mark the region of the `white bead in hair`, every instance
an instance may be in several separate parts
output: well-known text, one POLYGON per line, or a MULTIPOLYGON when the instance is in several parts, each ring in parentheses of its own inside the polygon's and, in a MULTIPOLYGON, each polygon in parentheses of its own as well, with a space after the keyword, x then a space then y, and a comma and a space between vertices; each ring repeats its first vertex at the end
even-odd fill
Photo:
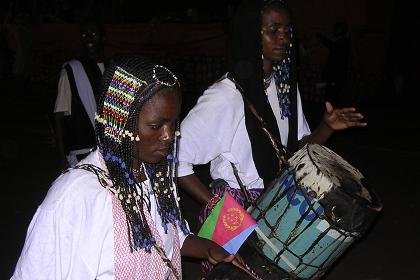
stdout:
POLYGON ((177 78, 170 70, 163 66, 159 65, 155 65, 153 68, 153 76, 152 76, 155 81, 166 86, 171 87, 177 84, 178 83, 178 79, 177 78), (156 70, 159 68, 167 72, 173 79, 172 83, 162 81, 157 77, 156 70))

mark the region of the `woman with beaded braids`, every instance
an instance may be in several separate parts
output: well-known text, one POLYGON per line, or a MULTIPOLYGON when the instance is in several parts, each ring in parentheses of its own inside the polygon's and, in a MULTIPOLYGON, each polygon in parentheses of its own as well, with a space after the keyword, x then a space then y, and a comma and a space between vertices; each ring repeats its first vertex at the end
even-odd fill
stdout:
POLYGON ((260 194, 265 186, 279 175, 279 163, 272 145, 255 113, 264 120, 265 127, 272 135, 291 154, 306 143, 314 143, 323 144, 335 130, 356 126, 363 127, 367 124, 359 121, 364 117, 353 108, 335 109, 327 101, 326 111, 319 126, 311 133, 303 112, 297 84, 292 26, 290 12, 282 1, 245 0, 239 7, 233 19, 229 49, 228 73, 205 91, 196 104, 183 121, 181 125, 181 132, 178 173, 180 186, 205 205, 199 218, 201 224, 226 190, 244 206, 244 200, 239 181, 244 185, 251 200, 255 200, 260 194), (205 164, 211 161, 210 174, 213 179, 210 189, 203 184, 194 173, 192 165, 205 164))
POLYGON ((94 151, 75 167, 62 174, 53 184, 45 199, 38 209, 29 227, 24 247, 12 279, 181 279, 181 255, 205 259, 213 263, 228 262, 241 266, 236 257, 227 253, 223 248, 213 242, 192 235, 179 209, 178 194, 174 179, 174 167, 177 156, 176 142, 178 118, 181 100, 178 80, 167 68, 154 64, 140 57, 121 57, 114 60, 104 74, 101 97, 95 119, 98 150, 94 151))

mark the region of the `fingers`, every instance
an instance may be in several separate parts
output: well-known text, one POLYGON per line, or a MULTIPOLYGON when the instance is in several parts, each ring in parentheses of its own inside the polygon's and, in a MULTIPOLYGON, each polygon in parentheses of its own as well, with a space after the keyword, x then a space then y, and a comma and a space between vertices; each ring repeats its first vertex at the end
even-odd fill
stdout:
POLYGON ((357 126, 358 127, 363 127, 367 126, 367 123, 365 122, 349 122, 349 127, 357 126))
POLYGON ((356 112, 356 108, 351 107, 349 108, 335 109, 335 112, 338 114, 345 114, 352 113, 356 112))
POLYGON ((209 249, 208 259, 212 264, 216 264, 220 262, 232 262, 235 257, 235 255, 229 254, 223 249, 221 249, 217 247, 214 247, 209 249))
POLYGON ((330 127, 331 127, 335 130, 339 130, 348 128, 353 127, 364 127, 368 124, 365 122, 361 122, 361 120, 365 117, 360 113, 355 113, 351 111, 355 108, 347 108, 345 109, 335 110, 334 114, 330 116, 330 127))
POLYGON ((325 103, 327 113, 331 113, 335 110, 334 109, 331 103, 327 101, 325 103))
POLYGON ((342 114, 338 114, 338 117, 345 120, 350 121, 355 121, 363 119, 365 117, 362 114, 358 113, 340 113, 342 114))
POLYGON ((236 258, 235 257, 232 261, 232 264, 241 269, 246 269, 245 263, 242 261, 236 258))
POLYGON ((220 258, 215 256, 209 256, 209 261, 214 265, 215 265, 221 262, 230 262, 234 263, 235 257, 235 255, 228 255, 228 256, 220 258))
POLYGON ((236 255, 234 259, 232 261, 233 264, 239 267, 240 266, 246 267, 246 265, 243 259, 238 255, 236 255))
POLYGON ((226 257, 221 260, 223 262, 231 262, 235 260, 235 255, 230 255, 226 257))
POLYGON ((347 120, 358 120, 363 118, 364 117, 361 113, 357 112, 356 113, 356 108, 352 107, 336 109, 335 110, 330 102, 327 102, 325 103, 326 107, 326 112, 331 115, 335 115, 339 118, 343 118, 347 120))

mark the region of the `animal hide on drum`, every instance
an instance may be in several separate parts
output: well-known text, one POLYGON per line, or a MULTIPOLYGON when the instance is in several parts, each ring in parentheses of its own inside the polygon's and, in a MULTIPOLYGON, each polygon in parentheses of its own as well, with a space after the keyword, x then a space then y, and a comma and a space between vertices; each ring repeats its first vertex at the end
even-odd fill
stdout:
POLYGON ((311 197, 319 202, 323 207, 326 215, 334 225, 348 232, 357 232, 362 233, 366 231, 382 206, 374 192, 368 185, 363 175, 355 168, 338 155, 329 149, 320 145, 312 144, 306 146, 294 154, 294 155, 289 161, 291 166, 294 167, 296 174, 296 181, 311 197))

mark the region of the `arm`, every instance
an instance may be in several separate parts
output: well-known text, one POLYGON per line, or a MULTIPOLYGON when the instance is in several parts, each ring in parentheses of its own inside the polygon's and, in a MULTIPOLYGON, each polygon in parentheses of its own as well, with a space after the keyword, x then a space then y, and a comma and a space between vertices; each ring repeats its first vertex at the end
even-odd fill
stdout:
MULTIPOLYGON (((88 247, 91 246, 101 246, 103 241, 99 237, 93 241, 88 242, 90 245, 82 244, 85 246, 74 246, 76 243, 82 245, 81 230, 74 225, 88 225, 92 223, 83 223, 80 219, 82 210, 78 213, 72 211, 71 221, 67 220, 63 215, 64 211, 60 208, 67 208, 67 203, 60 200, 60 204, 66 205, 66 206, 54 207, 50 202, 59 199, 51 188, 50 190, 53 194, 46 197, 43 203, 37 210, 28 228, 23 248, 15 269, 12 279, 44 279, 48 280, 69 278, 70 279, 95 279, 94 270, 97 266, 100 257, 98 254, 97 259, 84 263, 83 256, 89 251, 88 247), (96 241, 97 245, 93 245, 96 241)), ((78 209, 84 208, 77 204, 78 209)))
POLYGON ((240 95, 236 93, 236 89, 233 85, 225 85, 220 83, 208 90, 199 99, 197 103, 182 122, 181 127, 181 136, 179 144, 179 163, 178 167, 179 185, 195 199, 202 203, 207 204, 213 195, 209 188, 202 183, 194 173, 193 166, 200 164, 206 164, 224 153, 229 153, 232 143, 235 131, 243 117, 241 111, 243 104, 237 104, 241 99, 240 95))
POLYGON ((181 255, 201 259, 206 259, 214 265, 223 262, 230 262, 237 267, 247 273, 253 276, 247 268, 248 267, 240 256, 236 255, 229 254, 226 250, 219 245, 214 242, 191 234, 186 238, 184 243, 181 249, 181 255))
POLYGON ((334 109, 330 102, 326 102, 326 110, 324 114, 323 119, 313 133, 302 138, 299 142, 299 147, 303 147, 306 143, 314 143, 318 144, 323 145, 336 130, 341 130, 356 126, 359 127, 364 127, 368 124, 360 121, 364 116, 360 113, 356 112, 355 108, 334 109))
POLYGON ((178 180, 180 187, 186 191, 188 193, 195 199, 201 203, 206 204, 207 204, 212 197, 213 197, 213 195, 209 188, 204 185, 197 176, 193 173, 193 174, 181 177, 178 180))
POLYGON ((310 143, 314 143, 322 145, 327 141, 332 134, 333 134, 334 130, 329 127, 324 121, 321 121, 319 125, 317 127, 311 134, 304 137, 299 141, 299 148, 303 147, 306 144, 310 143))
POLYGON ((199 259, 206 259, 210 261, 210 262, 214 264, 225 261, 229 262, 233 260, 234 256, 230 254, 219 245, 212 241, 207 239, 202 238, 192 234, 189 234, 185 240, 181 249, 181 255, 199 259))

